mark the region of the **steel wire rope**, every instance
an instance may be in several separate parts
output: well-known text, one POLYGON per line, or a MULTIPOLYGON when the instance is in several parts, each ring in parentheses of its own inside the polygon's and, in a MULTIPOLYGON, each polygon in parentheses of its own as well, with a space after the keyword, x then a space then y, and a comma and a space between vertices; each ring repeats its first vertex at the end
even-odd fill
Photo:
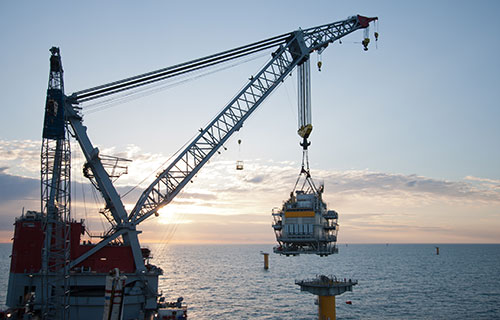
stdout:
POLYGON ((185 75, 185 77, 177 81, 158 83, 142 88, 138 87, 140 89, 126 93, 121 96, 112 97, 92 104, 82 106, 85 114, 89 114, 108 109, 117 105, 135 100, 147 96, 151 95, 164 90, 169 89, 188 82, 234 67, 260 58, 268 54, 266 52, 242 61, 239 61, 229 65, 223 65, 219 68, 214 70, 192 75, 185 75))
MULTIPOLYGON (((290 110, 289 110, 293 115, 296 121, 297 124, 298 122, 298 116, 295 110, 297 110, 295 103, 293 103, 290 97, 288 86, 289 85, 285 84, 285 88, 287 96, 288 105, 290 108, 290 110)), ((297 91, 294 83, 296 82, 291 81, 292 83, 293 91, 295 92, 297 91)), ((293 77, 292 73, 290 73, 291 77, 293 77)))
POLYGON ((205 65, 206 66, 200 66, 186 70, 174 71, 170 72, 163 76, 150 80, 138 83, 133 83, 128 86, 121 86, 117 88, 104 93, 98 94, 92 97, 80 99, 76 98, 78 102, 84 102, 102 98, 106 96, 129 90, 140 87, 149 85, 160 81, 192 72, 217 65, 223 63, 259 52, 274 47, 274 45, 270 46, 249 52, 233 57, 225 59, 205 65))
MULTIPOLYGON (((78 174, 79 175, 75 175, 78 177, 74 183, 75 183, 75 188, 73 189, 77 190, 76 184, 79 183, 81 188, 81 192, 83 204, 83 209, 84 213, 85 221, 88 221, 88 214, 86 200, 85 184, 82 175, 78 174)), ((76 163, 78 164, 78 168, 84 162, 82 157, 81 156, 80 152, 74 152, 72 159, 76 159, 76 163)), ((72 148, 73 151, 77 148, 72 148)))
POLYGON ((251 49, 235 51, 234 53, 222 55, 223 53, 212 56, 219 56, 217 58, 207 59, 213 57, 211 56, 202 58, 162 69, 145 74, 114 82, 110 84, 106 84, 98 87, 92 88, 75 93, 74 95, 78 100, 78 94, 81 93, 80 100, 88 99, 94 99, 94 95, 98 96, 102 93, 113 92, 118 89, 123 87, 127 87, 144 82, 144 84, 150 83, 153 80, 160 80, 165 76, 171 74, 189 72, 191 68, 197 69, 202 68, 246 55, 259 51, 264 50, 267 48, 276 46, 281 43, 273 41, 251 49), (204 62, 199 62, 199 61, 207 60, 204 62), (96 90, 93 94, 92 91, 96 90))
POLYGON ((156 173, 168 163, 171 159, 179 154, 186 146, 187 145, 193 141, 198 134, 195 134, 182 146, 173 154, 165 161, 153 172, 151 173, 137 184, 137 185, 133 187, 124 194, 121 198, 125 197, 141 185, 155 173, 156 173))
POLYGON ((164 224, 166 224, 166 228, 162 229, 162 234, 161 238, 159 242, 159 252, 163 252, 164 250, 170 243, 177 231, 179 225, 185 215, 184 213, 179 214, 176 212, 172 212, 171 217, 174 221, 168 221, 164 224))
MULTIPOLYGON (((100 202, 99 197, 95 188, 91 188, 95 206, 96 209, 99 213, 99 209, 101 201, 100 202)), ((104 223, 104 221, 102 215, 103 214, 98 214, 99 218, 103 232, 103 234, 106 233, 106 229, 107 229, 104 223)), ((89 232, 89 236, 91 237, 91 235, 89 232)))
MULTIPOLYGON (((160 242, 160 246, 159 251, 162 252, 165 248, 170 243, 174 236, 177 230, 179 223, 179 218, 177 218, 177 214, 173 214, 174 219, 173 223, 166 223, 167 227, 163 232, 162 235, 160 242)), ((181 215, 184 216, 184 214, 181 215)))
POLYGON ((284 43, 291 34, 285 34, 278 36, 226 51, 187 62, 147 73, 106 84, 73 93, 73 98, 82 102, 87 99, 94 99, 93 97, 120 89, 120 88, 127 87, 144 82, 146 84, 151 81, 156 81, 161 80, 161 78, 171 73, 174 73, 195 67, 198 68, 203 68, 205 63, 208 66, 212 64, 222 62, 255 52, 264 50, 268 48, 277 46, 284 43))
MULTIPOLYGON (((165 245, 169 243, 173 237, 178 226, 178 222, 175 222, 171 228, 171 232, 164 233, 165 236, 163 237, 162 241, 165 245), (168 238, 166 242, 164 240, 166 235, 168 238)), ((196 134, 189 140, 161 165, 156 171, 157 171, 162 167, 175 156, 178 155, 181 150, 184 150, 185 146, 193 141, 198 134, 196 134)), ((144 179, 131 189, 125 193, 122 197, 123 198, 125 197, 147 180, 153 173, 152 173, 144 179)), ((192 77, 191 79, 199 78, 199 77, 223 70, 242 63, 244 63, 240 62, 227 67, 200 75, 196 77, 192 77)), ((142 96, 149 94, 155 93, 154 88, 150 86, 145 89, 142 96)), ((226 105, 208 122, 206 126, 207 126, 228 106, 226 105)), ((230 59, 225 60, 221 62, 226 62, 253 53, 257 52, 262 50, 258 50, 253 52, 230 59)), ((141 93, 141 91, 139 90, 137 91, 123 97, 122 96, 122 100, 124 100, 129 96, 135 94, 141 93)), ((169 85, 172 86, 177 85, 183 82, 191 80, 189 79, 169 85)), ((197 68, 193 70, 180 73, 179 75, 185 73, 195 71, 202 68, 197 68)), ((104 230, 104 225, 102 217, 100 217, 101 223, 104 230)), ((240 92, 249 83, 247 83, 237 92, 240 92)), ((158 86, 157 90, 163 90, 162 86, 158 86)), ((283 81, 277 84, 276 89, 281 85, 283 81)), ((167 77, 160 79, 162 80, 173 77, 171 76, 167 77)), ((271 96, 275 91, 274 89, 269 96, 271 96)), ((152 81, 146 84, 152 84, 154 82, 152 81)), ((207 66, 212 66, 216 64, 214 63, 207 66)), ((236 96, 236 95, 230 100, 232 101, 236 96)), ((94 189, 94 196, 96 199, 95 191, 94 189)), ((269 62, 267 62, 262 66, 264 66, 269 62)), ((248 60, 253 60, 257 58, 250 59, 248 60)), ((264 49, 271 48, 268 47, 264 49)), ((159 81, 157 79, 155 82, 159 81)), ((117 93, 116 91, 112 93, 117 93)))
POLYGON ((176 220, 172 226, 172 227, 169 233, 165 234, 167 235, 167 238, 165 242, 165 246, 169 244, 172 240, 178 228, 179 224, 179 220, 177 218, 176 220))
MULTIPOLYGON (((124 194, 121 198, 127 197, 127 195, 138 187, 148 179, 155 173, 157 172, 168 163, 171 159, 179 154, 181 150, 184 150, 185 146, 192 142, 198 134, 196 134, 190 139, 182 146, 172 155, 164 162, 153 172, 151 173, 145 178, 135 186, 124 194)), ((160 245, 163 244, 160 249, 160 253, 164 249, 166 245, 170 242, 174 235, 177 229, 178 221, 177 221, 172 224, 167 224, 167 229, 163 233, 162 237, 160 241, 160 245)))

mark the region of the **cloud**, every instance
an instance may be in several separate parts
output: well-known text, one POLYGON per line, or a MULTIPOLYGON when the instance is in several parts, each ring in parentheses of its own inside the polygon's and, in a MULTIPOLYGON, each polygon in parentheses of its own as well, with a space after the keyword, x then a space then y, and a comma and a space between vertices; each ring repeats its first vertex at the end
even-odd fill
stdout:
POLYGON ((177 198, 182 199, 188 199, 207 200, 217 200, 218 198, 216 194, 209 193, 205 193, 197 192, 199 193, 193 192, 183 192, 185 193, 181 193, 177 198))
POLYGON ((273 243, 276 239, 271 227, 271 220, 267 217, 260 215, 251 214, 224 216, 213 214, 185 214, 182 219, 188 219, 193 223, 182 223, 165 226, 165 225, 157 222, 159 218, 155 218, 145 223, 141 228, 148 229, 148 233, 144 232, 141 236, 141 241, 148 242, 153 242, 200 243, 226 243, 230 244, 241 243, 273 243))
POLYGON ((341 218, 342 226, 346 225, 353 229, 361 229, 367 231, 402 231, 406 230, 407 232, 420 231, 432 232, 448 230, 449 228, 438 226, 428 226, 417 223, 401 223, 407 220, 400 218, 403 217, 407 218, 410 217, 414 220, 415 216, 407 213, 365 213, 359 214, 345 213, 341 218))
POLYGON ((30 199, 36 199, 40 194, 40 182, 35 179, 12 175, 5 173, 8 171, 8 167, 2 167, 0 170, 0 205, 7 201, 21 200, 30 199))
MULTIPOLYGON (((388 241, 387 237, 402 242, 428 239, 430 234, 439 235, 443 241, 472 241, 472 234, 485 241, 500 241, 491 228, 500 226, 500 180, 468 176, 462 180, 452 181, 413 174, 408 175, 366 170, 337 171, 314 169, 310 171, 317 185, 324 184, 325 190, 323 197, 330 208, 339 211, 343 239, 362 241, 388 241), (472 231, 463 232, 459 235, 454 232, 467 230, 469 224, 472 231), (488 236, 481 236, 482 229, 488 236)), ((300 164, 292 162, 279 162, 263 159, 245 160, 245 170, 234 170, 234 161, 220 157, 209 162, 165 209, 176 216, 177 222, 167 222, 168 230, 184 230, 186 238, 189 230, 191 237, 216 240, 217 233, 228 232, 227 241, 237 238, 237 232, 229 231, 234 226, 269 239, 272 207, 280 207, 288 197, 300 171, 300 164)), ((40 208, 39 157, 39 141, 10 141, 0 140, 0 189, 0 223, 8 228, 24 206, 34 209, 40 208)), ((129 174, 121 177, 115 182, 118 193, 127 197, 122 198, 127 209, 131 210, 144 189, 155 177, 155 173, 168 164, 167 158, 161 154, 143 153, 137 146, 129 145, 124 152, 118 152, 113 148, 102 148, 102 153, 133 159, 128 165, 129 174)), ((78 147, 73 147, 73 218, 84 218, 94 232, 109 225, 98 212, 104 205, 99 195, 81 175, 81 168, 84 162, 82 156, 78 156, 78 147)), ((169 221, 162 212, 163 224, 146 223, 139 227, 143 230, 162 230, 166 228, 165 221, 169 221)), ((253 238, 249 233, 241 238, 253 238)))
POLYGON ((41 143, 40 141, 26 140, 13 140, 9 141, 0 139, 0 167, 6 168, 3 172, 33 178, 39 177, 40 173, 40 151, 41 143))
POLYGON ((467 176, 463 179, 471 181, 486 182, 490 184, 493 184, 500 185, 500 180, 494 179, 482 178, 471 176, 467 176))
POLYGON ((12 227, 15 217, 19 216, 24 208, 28 210, 32 208, 36 209, 40 208, 40 183, 35 179, 7 174, 8 168, 3 166, 0 170, 0 230, 4 230, 13 231, 12 227))
POLYGON ((258 176, 250 177, 246 177, 245 180, 246 182, 255 183, 260 183, 264 181, 265 179, 266 178, 262 175, 256 175, 258 176))
MULTIPOLYGON (((353 194, 374 197, 408 198, 422 200, 435 199, 469 201, 496 202, 500 201, 500 180, 467 176, 463 181, 450 181, 420 176, 378 172, 363 170, 338 171, 316 170, 312 169, 312 175, 315 181, 323 181, 327 195, 349 196, 353 194)), ((180 194, 178 198, 196 201, 223 202, 236 200, 244 195, 275 193, 273 194, 287 195, 294 184, 299 170, 298 164, 291 162, 277 162, 257 159, 246 161, 244 171, 234 171, 234 161, 214 160, 203 168, 193 180, 194 184, 186 186, 186 191, 180 194)), ((128 174, 119 178, 115 183, 120 194, 125 194, 135 188, 127 197, 127 201, 133 201, 138 198, 144 188, 153 181, 155 173, 167 166, 166 156, 160 154, 143 153, 140 148, 134 145, 129 145, 122 151, 117 151, 113 148, 102 148, 102 154, 110 154, 135 160, 128 164, 128 174)), ((12 141, 0 140, 0 165, 5 185, 5 179, 19 177, 39 179, 39 160, 40 141, 18 140, 12 141)), ((74 179, 81 183, 85 182, 80 173, 84 161, 81 156, 73 156, 74 179)), ((22 193, 18 184, 11 190, 7 190, 0 198, 9 198, 14 193, 22 193)), ((79 153, 79 147, 73 145, 73 153, 79 153)), ((33 180, 25 180, 31 182, 31 187, 25 190, 32 190, 33 180)))
POLYGON ((482 178, 471 176, 467 176, 463 179, 472 184, 475 184, 477 188, 482 189, 490 189, 498 191, 500 190, 500 180, 496 179, 482 178))
POLYGON ((420 176, 414 174, 410 175, 364 171, 352 171, 342 172, 330 172, 320 171, 319 176, 326 181, 326 185, 334 191, 342 194, 357 193, 361 193, 374 195, 382 195, 394 197, 407 197, 423 199, 424 198, 442 199, 448 201, 473 201, 500 202, 500 190, 494 187, 485 185, 481 188, 466 181, 451 181, 436 179, 420 176))

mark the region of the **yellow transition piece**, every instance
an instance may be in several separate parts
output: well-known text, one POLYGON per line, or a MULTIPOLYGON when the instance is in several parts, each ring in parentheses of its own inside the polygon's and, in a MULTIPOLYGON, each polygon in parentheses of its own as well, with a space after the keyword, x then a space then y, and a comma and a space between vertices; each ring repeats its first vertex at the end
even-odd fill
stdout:
POLYGON ((318 296, 319 320, 335 320, 336 318, 335 296, 318 296))

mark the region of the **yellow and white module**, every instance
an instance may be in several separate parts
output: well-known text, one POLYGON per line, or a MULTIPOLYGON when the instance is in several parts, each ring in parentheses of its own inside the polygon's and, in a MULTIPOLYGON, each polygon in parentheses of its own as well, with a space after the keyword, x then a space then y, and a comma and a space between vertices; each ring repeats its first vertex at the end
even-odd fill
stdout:
POLYGON ((327 206, 322 199, 322 195, 324 187, 322 186, 318 189, 312 188, 306 191, 302 190, 292 191, 289 199, 284 202, 281 209, 277 208, 273 209, 272 215, 274 220, 272 225, 279 245, 274 248, 275 253, 287 255, 314 254, 325 256, 338 252, 336 245, 338 229, 338 213, 333 210, 327 210, 327 206))

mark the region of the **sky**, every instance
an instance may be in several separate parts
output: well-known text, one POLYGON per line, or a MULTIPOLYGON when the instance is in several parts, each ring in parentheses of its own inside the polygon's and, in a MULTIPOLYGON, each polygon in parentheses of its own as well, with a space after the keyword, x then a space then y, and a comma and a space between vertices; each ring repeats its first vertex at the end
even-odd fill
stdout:
MULTIPOLYGON (((315 67, 318 55, 311 55, 313 123, 309 155, 312 177, 325 185, 324 198, 330 208, 339 212, 339 243, 500 243, 500 127, 499 48, 498 1, 254 1, 250 2, 232 1, 87 1, 73 4, 63 1, 0 1, 0 85, 2 89, 0 127, 0 242, 11 241, 13 220, 24 210, 40 210, 40 143, 51 46, 61 47, 66 94, 205 56, 288 32, 342 20, 353 15, 378 16, 379 41, 364 52, 360 43, 364 32, 358 31, 330 46, 321 54, 322 72, 315 67)), ((151 218, 140 225, 142 242, 199 243, 273 243, 275 238, 271 226, 271 210, 287 199, 299 172, 302 153, 297 128, 296 76, 294 72, 256 111, 226 145, 227 150, 213 158, 173 202, 163 209, 158 218, 151 218), (244 160, 244 171, 235 171, 236 160, 244 160)), ((139 185, 123 199, 128 211, 159 169, 218 112, 269 59, 268 52, 248 62, 202 76, 198 74, 166 85, 165 90, 117 105, 101 106, 84 105, 83 114, 90 138, 102 153, 132 159, 128 172, 114 183, 121 195, 139 185)), ((98 233, 108 226, 98 212, 103 203, 81 175, 83 160, 77 144, 73 144, 73 218, 84 219, 92 232, 98 233)))

